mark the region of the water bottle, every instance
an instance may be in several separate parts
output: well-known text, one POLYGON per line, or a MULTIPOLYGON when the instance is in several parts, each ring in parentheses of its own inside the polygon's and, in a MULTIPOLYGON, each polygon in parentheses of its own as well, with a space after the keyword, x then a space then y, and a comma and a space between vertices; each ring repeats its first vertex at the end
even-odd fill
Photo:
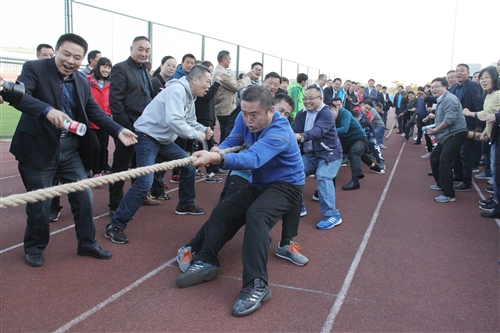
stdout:
MULTIPOLYGON (((429 133, 429 136, 431 140, 433 146, 434 148, 437 144, 437 139, 435 135, 430 135, 429 133)), ((422 127, 422 131, 426 132, 426 131, 430 129, 435 128, 435 124, 430 124, 432 125, 424 126, 422 127)))
POLYGON ((87 126, 84 124, 76 121, 72 121, 64 120, 64 127, 68 132, 76 134, 79 136, 84 136, 87 130, 87 126))

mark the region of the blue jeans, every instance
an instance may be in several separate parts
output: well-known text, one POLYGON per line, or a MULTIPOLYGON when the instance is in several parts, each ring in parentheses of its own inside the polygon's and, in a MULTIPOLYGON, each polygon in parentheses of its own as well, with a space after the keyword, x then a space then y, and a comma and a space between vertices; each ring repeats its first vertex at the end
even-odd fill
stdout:
POLYGON ((315 156, 314 154, 307 154, 307 153, 302 156, 304 167, 304 171, 307 177, 308 175, 315 174, 320 203, 320 207, 323 217, 340 216, 340 212, 336 209, 335 190, 332 180, 337 174, 340 167, 341 159, 336 160, 329 163, 323 159, 315 156))
POLYGON ((374 133, 378 144, 383 144, 384 140, 385 128, 380 126, 376 126, 378 127, 374 127, 374 133))
MULTIPOLYGON (((153 182, 154 174, 151 173, 138 177, 124 196, 119 205, 111 221, 111 225, 120 229, 124 230, 127 224, 141 206, 144 201, 153 182)), ((164 145, 147 135, 142 133, 137 133, 138 137, 138 141, 135 147, 137 167, 150 166, 155 164, 156 157, 159 156, 165 161, 175 160, 190 157, 187 153, 173 142, 169 144, 164 145)), ((194 204, 195 194, 195 169, 190 163, 181 168, 179 187, 179 206, 189 206, 194 204)))
MULTIPOLYGON (((51 186, 55 175, 63 184, 86 179, 87 175, 78 151, 79 141, 76 136, 69 136, 71 137, 61 138, 59 149, 50 164, 45 169, 40 169, 32 166, 25 163, 19 162, 18 168, 25 187, 27 191, 31 191, 46 188, 51 186)), ((24 250, 26 254, 38 254, 42 252, 49 242, 50 234, 49 218, 51 207, 51 199, 26 204, 27 223, 24 238, 24 250)), ((75 230, 78 242, 78 247, 82 249, 90 249, 95 247, 95 227, 93 217, 92 192, 90 188, 80 191, 68 194, 68 198, 74 218, 75 230)))

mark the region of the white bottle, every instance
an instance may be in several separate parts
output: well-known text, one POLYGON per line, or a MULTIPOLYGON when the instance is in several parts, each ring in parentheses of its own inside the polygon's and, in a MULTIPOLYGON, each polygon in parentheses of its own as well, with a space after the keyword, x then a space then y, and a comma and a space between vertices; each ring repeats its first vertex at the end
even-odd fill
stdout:
POLYGON ((71 121, 65 120, 64 123, 64 127, 68 132, 76 134, 79 136, 84 136, 87 130, 87 126, 85 124, 75 121, 71 121))

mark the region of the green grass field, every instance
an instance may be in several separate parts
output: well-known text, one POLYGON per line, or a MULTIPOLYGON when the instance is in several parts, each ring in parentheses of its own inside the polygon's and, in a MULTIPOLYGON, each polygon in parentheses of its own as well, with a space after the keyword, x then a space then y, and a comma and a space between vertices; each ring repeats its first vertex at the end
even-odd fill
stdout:
POLYGON ((11 138, 13 135, 16 128, 21 115, 21 112, 12 107, 8 103, 0 104, 0 138, 11 138))

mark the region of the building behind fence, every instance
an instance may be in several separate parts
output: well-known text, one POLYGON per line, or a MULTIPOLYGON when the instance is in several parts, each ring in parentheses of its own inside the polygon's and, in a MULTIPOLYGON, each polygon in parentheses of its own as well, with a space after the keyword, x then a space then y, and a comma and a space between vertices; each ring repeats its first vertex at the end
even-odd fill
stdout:
MULTIPOLYGON (((262 62, 264 69, 264 74, 273 71, 279 73, 294 82, 298 73, 308 73, 311 85, 320 74, 320 69, 268 54, 236 44, 158 23, 70 0, 58 0, 56 1, 2 1, 0 8, 3 14, 2 31, 0 39, 0 72, 6 80, 14 81, 20 73, 24 61, 36 59, 35 49, 38 44, 45 43, 55 46, 55 42, 59 36, 67 32, 73 32, 85 38, 89 45, 89 51, 96 49, 115 63, 125 60, 130 55, 129 48, 134 37, 142 35, 146 36, 151 40, 152 48, 150 59, 154 68, 158 67, 162 58, 167 55, 173 56, 180 64, 183 54, 190 53, 202 61, 208 60, 215 64, 218 52, 222 50, 230 51, 233 59, 231 72, 235 77, 239 74, 249 72, 251 63, 262 62), (18 25, 15 13, 19 13, 22 8, 23 17, 28 17, 31 27, 28 31, 18 25), (99 33, 94 33, 95 22, 99 22, 99 33), (89 34, 89 25, 94 27, 89 34)), ((0 137, 12 137, 21 113, 4 103, 0 108, 0 137)), ((321 71, 330 78, 334 77, 333 72, 321 71)))

